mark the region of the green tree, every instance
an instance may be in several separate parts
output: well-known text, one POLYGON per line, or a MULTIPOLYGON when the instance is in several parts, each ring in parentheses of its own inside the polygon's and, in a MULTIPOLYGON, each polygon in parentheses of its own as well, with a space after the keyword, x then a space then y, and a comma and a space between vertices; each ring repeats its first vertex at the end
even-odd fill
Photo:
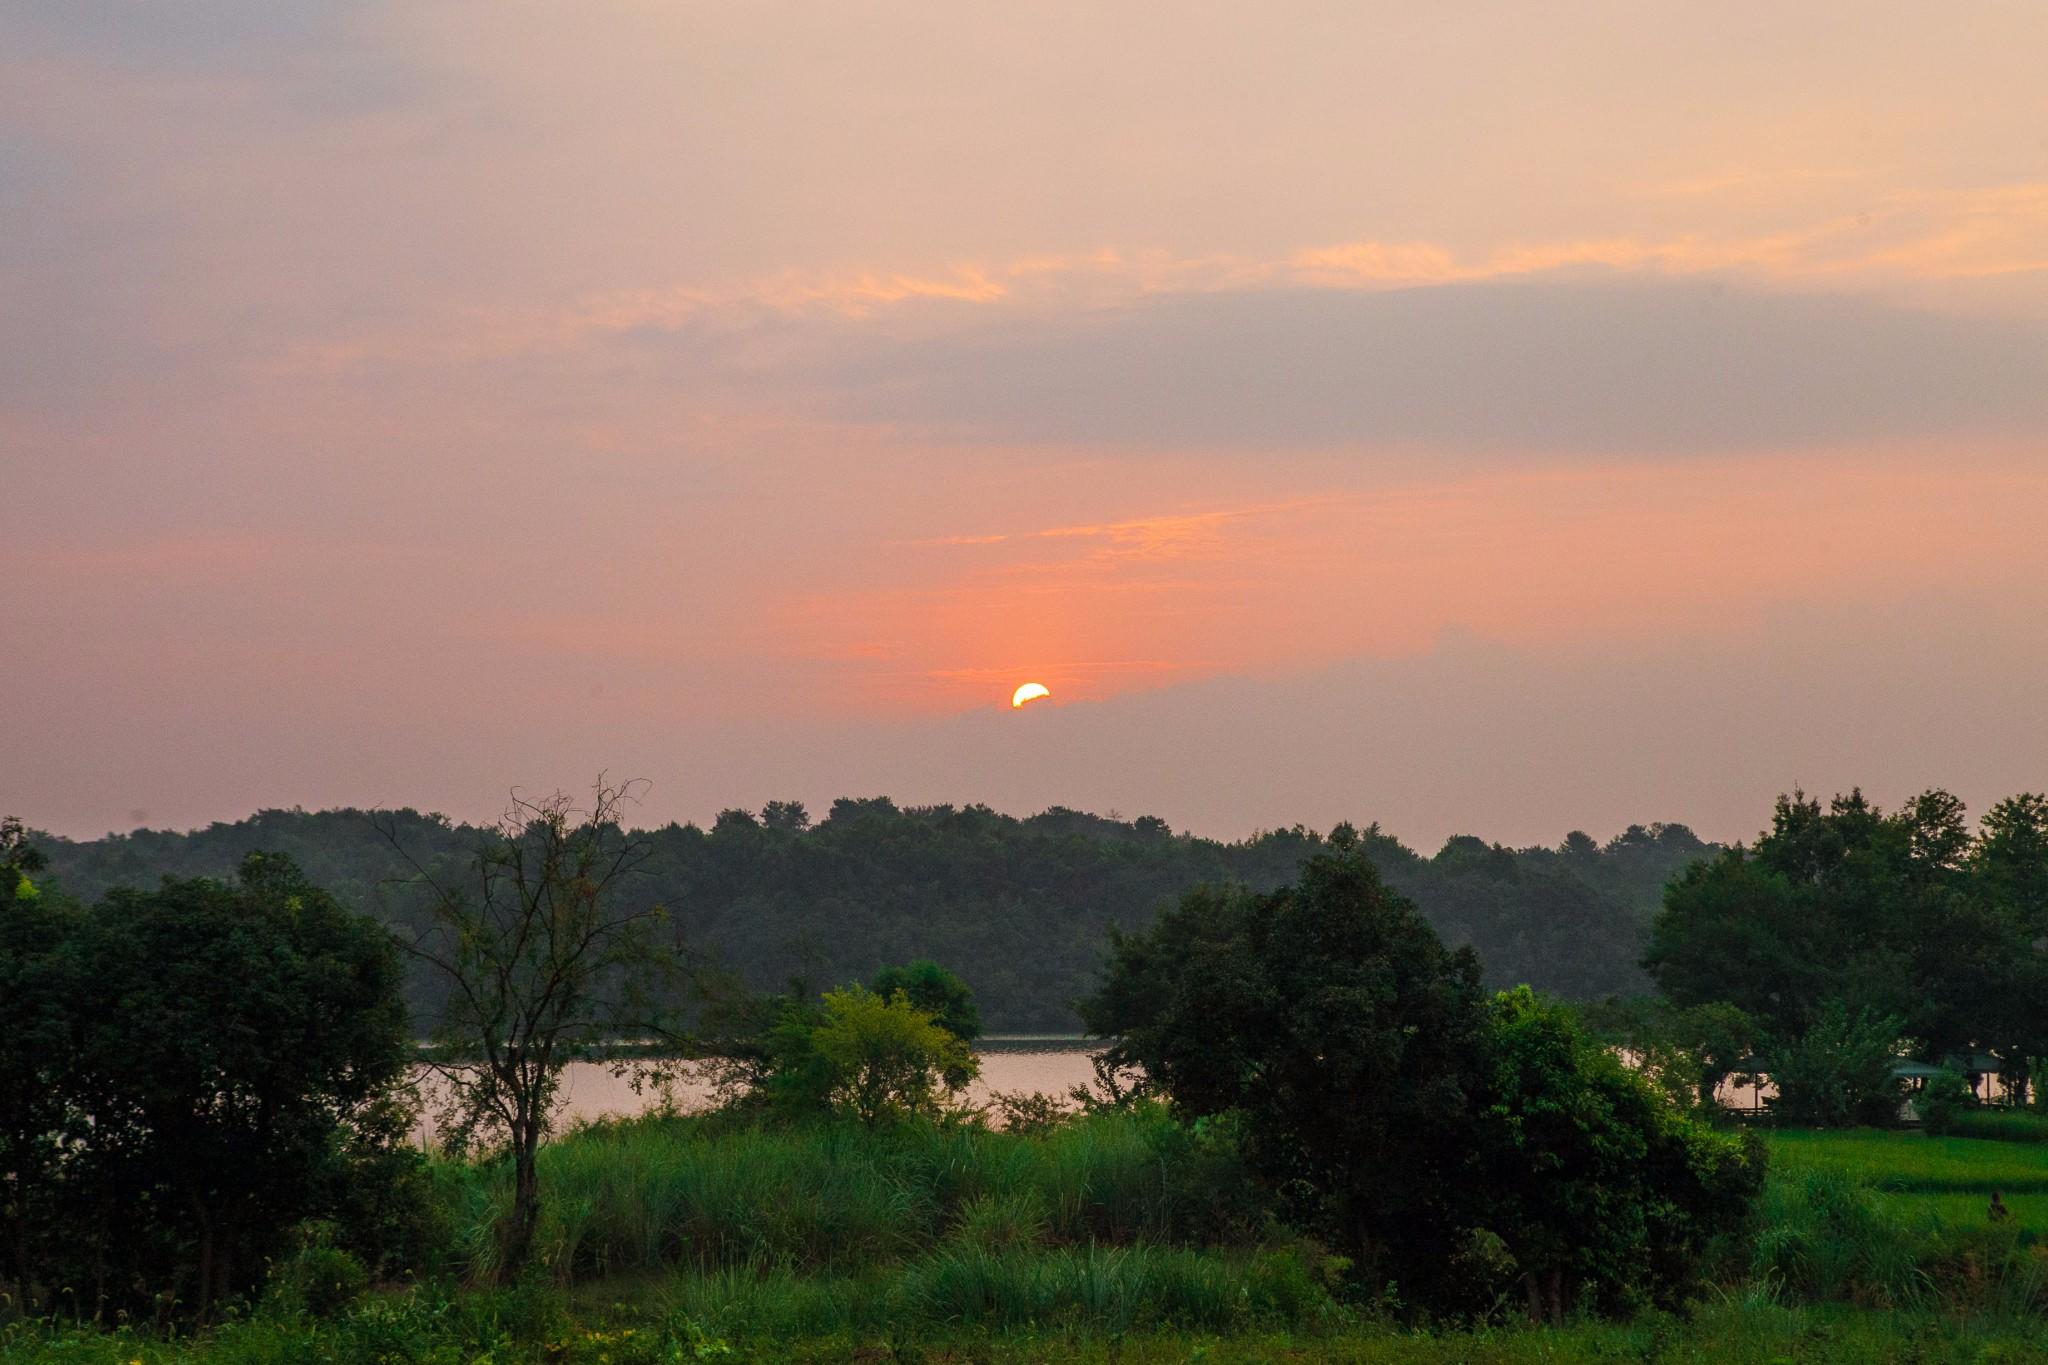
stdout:
POLYGON ((14 1302, 33 1304, 31 1282, 42 1236, 53 1229, 57 1158, 71 1125, 62 1082, 73 1065, 69 1002, 61 952, 77 923, 72 908, 37 886, 30 876, 45 864, 17 818, 0 819, 0 1286, 12 1286, 14 1302))
POLYGON ((1769 1075, 1780 1092, 1770 1103, 1772 1112, 1792 1123, 1816 1127, 1841 1127, 1859 1124, 1888 1124, 1896 1120, 1903 1097, 1903 1082, 1893 1071, 1899 1059, 1900 1018, 1866 1009, 1851 1011, 1842 1001, 1825 1002, 1812 1023, 1801 1035, 1778 1046, 1769 1075))
POLYGON ((1740 1226, 1762 1184, 1762 1146, 1722 1137, 1673 1106, 1645 1075, 1627 1066, 1562 1008, 1521 987, 1494 1000, 1485 1098, 1478 1124, 1479 1173, 1468 1183, 1470 1222, 1497 1237, 1510 1255, 1530 1317, 1559 1321, 1583 1301, 1608 1312, 1625 1312, 1648 1303, 1674 1304, 1695 1286, 1701 1257, 1713 1239, 1740 1226))
POLYGON ((1990 895, 2007 908, 2015 921, 2036 934, 2048 933, 2048 795, 2022 793, 1990 807, 1982 822, 1980 838, 1972 854, 1972 865, 1990 895))
POLYGON ((396 1179, 417 1160, 403 1148, 411 1111, 401 1100, 412 1049, 397 954, 380 925, 343 908, 283 857, 251 854, 235 882, 166 879, 155 891, 115 890, 93 908, 66 945, 72 1050, 60 1085, 73 1116, 64 1166, 70 1201, 63 1245, 44 1278, 78 1295, 60 1307, 86 1315, 168 1294, 201 1317, 254 1286, 291 1227, 307 1217, 336 1218, 361 1198, 360 1183, 396 1179))
POLYGON ((939 1112, 941 1097, 958 1091, 978 1073, 978 1065, 964 1042, 900 992, 886 999, 858 985, 823 995, 816 1023, 809 1032, 808 1049, 831 1105, 871 1127, 913 1116, 932 1116, 939 1112))
POLYGON ((1263 895, 1235 889, 1201 889, 1187 895, 1147 932, 1115 935, 1102 987, 1082 1006, 1090 1032, 1110 1038, 1113 1064, 1141 1066, 1187 1118, 1237 1113, 1247 1159, 1291 1218, 1349 1251, 1368 1285, 1394 1278, 1426 1295, 1443 1287, 1457 1235, 1450 1205, 1470 1148, 1471 1114, 1484 1077, 1487 1022, 1477 960, 1469 950, 1448 951, 1409 902, 1386 888, 1356 842, 1346 841, 1308 859, 1297 884, 1263 895))
POLYGON ((1921 1089, 1913 1098, 1913 1103, 1926 1133, 1937 1136, 1952 1133, 1960 1116, 1977 1106, 1977 1098, 1964 1076, 1958 1071, 1945 1068, 1926 1078, 1921 1089))
POLYGON ((914 1005, 932 1015, 938 1023, 962 1041, 971 1044, 982 1036, 982 1021, 972 991, 958 976, 931 960, 919 960, 906 965, 883 967, 870 981, 869 990, 887 1000, 900 992, 914 1005))
POLYGON ((1721 1084, 1759 1047, 1764 1033, 1755 1020, 1742 1009, 1723 1000, 1679 1008, 1662 999, 1639 998, 1630 1000, 1614 1000, 1580 1008, 1579 1017, 1608 1044, 1627 1050, 1640 1071, 1659 1085, 1672 1100, 1683 1107, 1711 1113, 1721 1084))
POLYGON ((1830 926, 1814 917, 1790 879, 1739 847, 1688 868, 1665 892, 1665 911, 1654 921, 1645 964, 1667 998, 1681 1009, 1729 1002, 1776 1031, 1796 1031, 1805 1025, 1828 982, 1831 962, 1840 945, 1831 941, 1830 926))
MULTIPOLYGON (((497 1268, 502 1278, 515 1276, 527 1262, 542 1206, 537 1152, 550 1133, 563 1070, 574 1059, 596 1055, 608 1044, 667 1035, 683 977, 680 955, 659 933, 667 918, 658 906, 627 900, 628 883, 650 856, 646 840, 624 831, 617 817, 634 789, 600 782, 587 811, 561 793, 539 801, 516 797, 499 826, 479 841, 463 883, 443 882, 416 863, 419 877, 431 893, 429 925, 404 947, 441 977, 446 999, 429 1030, 437 1046, 430 1063, 445 1088, 444 1118, 449 1139, 457 1147, 479 1141, 501 1144, 514 1173, 511 1208, 500 1228, 497 1268)), ((666 1065, 652 1060, 627 1060, 618 1066, 640 1080, 666 1065)), ((382 825, 395 847, 400 845, 395 825, 382 825)))
MULTIPOLYGON (((722 816, 714 829, 678 824, 645 831, 648 854, 636 893, 688 925, 691 948, 716 956, 753 992, 774 990, 796 965, 819 982, 868 981, 882 965, 930 957, 971 980, 984 1027, 992 1031, 1067 1030, 1079 1026, 1070 1002, 1090 989, 1111 923, 1135 930, 1194 885, 1238 882, 1262 892, 1294 881, 1303 861, 1339 839, 1294 826, 1227 843, 1174 832, 1154 819, 1118 820, 1065 810, 1017 819, 978 805, 902 806, 877 798, 839 802, 803 828, 793 803, 722 816)), ((1473 944, 1494 990, 1521 982, 1576 1000, 1642 992, 1650 985, 1640 966, 1646 930, 1669 876, 1712 850, 1678 825, 1647 824, 1605 845, 1572 840, 1572 851, 1527 847, 1497 857, 1424 859, 1379 826, 1350 830, 1389 887, 1413 901, 1447 944, 1473 944)), ((45 841, 55 880, 80 897, 158 876, 231 875, 241 855, 255 848, 291 853, 315 880, 413 936, 431 919, 431 892, 396 884, 410 869, 362 811, 268 811, 186 833, 144 830, 87 841, 45 841)), ((403 809, 374 817, 397 825, 406 851, 444 883, 461 883, 480 830, 403 809)), ((446 978, 425 963, 414 963, 408 994, 422 1020, 439 1015, 446 978)))

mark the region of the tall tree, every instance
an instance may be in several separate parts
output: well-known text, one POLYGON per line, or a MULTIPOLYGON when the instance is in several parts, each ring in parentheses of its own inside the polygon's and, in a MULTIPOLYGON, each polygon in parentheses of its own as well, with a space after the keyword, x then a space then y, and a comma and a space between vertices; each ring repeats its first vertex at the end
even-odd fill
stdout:
POLYGON ((14 1302, 35 1307, 31 1284, 39 1235, 51 1228, 56 1157, 70 1124, 61 1078, 71 1068, 71 1036, 61 950, 75 927, 76 915, 30 878, 45 862, 17 817, 0 818, 0 1286, 12 1286, 14 1302))
POLYGON ((1448 1263, 1456 1240, 1446 1206, 1456 1185, 1475 1095, 1483 1079, 1486 1022, 1477 960, 1469 950, 1448 951, 1408 901, 1386 888, 1356 843, 1348 841, 1308 860, 1297 884, 1262 896, 1231 889, 1193 891, 1144 934, 1116 934, 1103 986, 1082 1008, 1090 1031, 1113 1039, 1113 1062, 1142 1066, 1186 1116, 1238 1114, 1248 1157, 1293 1218, 1331 1238, 1357 1257, 1367 1284, 1399 1276, 1427 1277, 1448 1263))
MULTIPOLYGON (((509 1278, 527 1263, 541 1209, 537 1151, 548 1136, 565 1065, 606 1047, 659 1035, 673 1040, 682 961, 660 906, 630 897, 632 879, 644 870, 650 844, 623 828, 618 818, 639 784, 612 785, 599 778, 587 809, 561 793, 537 801, 515 796, 500 824, 481 838, 461 883, 444 882, 416 863, 417 875, 430 891, 430 923, 403 946, 442 977, 446 1000, 431 1023, 432 1067, 446 1087, 445 1117, 450 1141, 500 1144, 512 1167, 514 1199, 500 1230, 498 1273, 509 1278)), ((616 1064, 639 1079, 665 1063, 627 1059, 616 1064)), ((403 853, 397 826, 385 816, 380 826, 403 853)))
POLYGON ((401 1165, 410 1110, 399 1099, 412 1054, 397 953, 380 925, 341 906, 282 857, 251 854, 235 882, 165 879, 154 891, 115 890, 94 907, 67 946, 73 1050, 61 1087, 78 1121, 64 1164, 75 1196, 57 1269, 79 1299, 65 1307, 89 1314, 161 1291, 202 1317, 260 1282, 265 1259, 282 1252, 286 1231, 305 1218, 336 1216, 366 1172, 385 1176, 401 1165))

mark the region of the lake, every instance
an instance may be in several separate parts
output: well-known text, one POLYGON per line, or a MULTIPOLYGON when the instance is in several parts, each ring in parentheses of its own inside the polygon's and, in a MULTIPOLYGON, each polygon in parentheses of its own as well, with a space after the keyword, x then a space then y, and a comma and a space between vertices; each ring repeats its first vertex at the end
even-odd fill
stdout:
MULTIPOLYGON (((967 1100, 976 1105, 986 1102, 992 1093, 1043 1092, 1063 1098, 1072 1087, 1093 1082, 1092 1058, 1102 1045, 1080 1037, 1025 1038, 986 1038, 975 1050, 982 1074, 967 1090, 967 1100)), ((662 1100, 658 1093, 635 1094, 628 1080, 618 1077, 604 1063, 572 1062, 565 1068, 557 1126, 608 1116, 631 1116, 655 1107, 662 1100)), ((712 1097, 709 1083, 685 1076, 672 1089, 679 1108, 688 1111, 707 1107, 712 1097)), ((431 1139, 434 1128, 425 1116, 414 1132, 422 1143, 431 1139)))

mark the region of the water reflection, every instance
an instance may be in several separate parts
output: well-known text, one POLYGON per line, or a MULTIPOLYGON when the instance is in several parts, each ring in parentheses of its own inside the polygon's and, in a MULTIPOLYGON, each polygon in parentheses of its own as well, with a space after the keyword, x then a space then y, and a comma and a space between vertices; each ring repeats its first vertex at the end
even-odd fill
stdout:
MULTIPOLYGON (((1064 1098, 1073 1087, 1093 1082, 1092 1058, 1100 1046, 1084 1039, 996 1039, 976 1048, 982 1075, 968 1088, 967 1101, 975 1105, 985 1103, 992 1093, 1042 1092, 1064 1098)), ((666 1094, 652 1087, 636 1093, 629 1079, 617 1075, 604 1063, 574 1062, 565 1067, 556 1124, 559 1129, 575 1122, 609 1116, 632 1116, 658 1107, 670 1096, 684 1113, 703 1109, 713 1101, 709 1081, 688 1073, 677 1080, 666 1094)), ((414 1134, 423 1144, 431 1141, 435 1131, 430 1115, 424 1115, 414 1134)), ((431 1102, 435 1086, 434 1077, 423 1075, 421 1083, 431 1102)))

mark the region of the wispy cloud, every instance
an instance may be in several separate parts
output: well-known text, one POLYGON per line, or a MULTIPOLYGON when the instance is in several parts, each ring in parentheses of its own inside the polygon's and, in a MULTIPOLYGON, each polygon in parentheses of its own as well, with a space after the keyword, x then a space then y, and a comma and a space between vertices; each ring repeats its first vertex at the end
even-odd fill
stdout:
POLYGON ((1712 275, 1777 289, 1820 289, 1878 295, 1915 285, 2048 271, 2048 182, 2018 182, 1967 190, 1900 192, 1875 198, 1862 210, 1748 235, 1602 236, 1508 240, 1475 253, 1430 240, 1360 239, 1306 246, 1282 256, 1180 255, 1158 249, 1106 249, 924 267, 823 271, 789 270, 726 283, 627 287, 591 293, 551 309, 495 304, 407 324, 396 330, 293 344, 271 362, 273 369, 331 371, 376 364, 461 364, 529 354, 560 354, 637 335, 710 329, 734 336, 765 323, 889 324, 891 334, 940 332, 979 321, 1062 317, 1135 306, 1149 299, 1284 290, 1377 291, 1574 276, 1589 271, 1678 279, 1712 275))

